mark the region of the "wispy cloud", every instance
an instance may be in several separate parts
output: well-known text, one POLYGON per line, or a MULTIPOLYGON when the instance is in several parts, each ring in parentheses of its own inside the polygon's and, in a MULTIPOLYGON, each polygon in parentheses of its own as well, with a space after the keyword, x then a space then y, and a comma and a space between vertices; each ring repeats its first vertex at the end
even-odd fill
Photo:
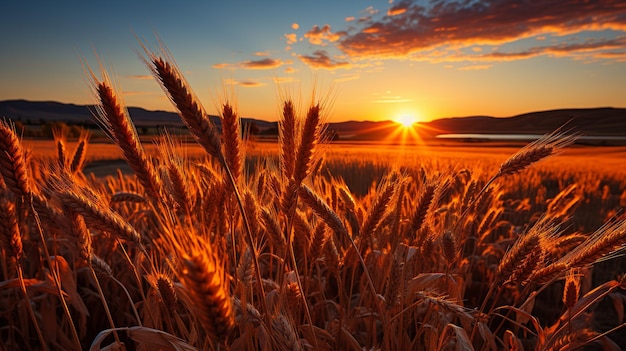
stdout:
POLYGON ((388 98, 383 98, 370 101, 373 103, 401 103, 410 102, 413 100, 399 97, 390 97, 388 98))
POLYGON ((391 91, 387 91, 384 93, 374 93, 375 98, 370 102, 375 103, 381 103, 385 104, 392 103, 401 103, 410 102, 414 100, 398 95, 393 95, 391 91))
POLYGON ((547 55, 558 57, 577 57, 584 56, 588 58, 595 58, 599 59, 620 56, 613 53, 622 51, 626 48, 626 36, 608 40, 588 40, 581 42, 566 44, 558 44, 551 46, 535 46, 522 51, 503 52, 499 51, 466 58, 467 60, 492 61, 509 61, 529 58, 538 56, 547 55))
POLYGON ((284 62, 278 59, 264 58, 266 59, 255 60, 251 60, 241 63, 242 68, 253 69, 269 69, 276 68, 281 66, 285 63, 284 62))
POLYGON ((127 97, 142 96, 156 96, 160 94, 158 92, 150 91, 122 91, 123 96, 127 97))
POLYGON ((484 70, 488 69, 492 67, 492 65, 486 64, 484 65, 473 65, 461 67, 460 66, 459 70, 471 71, 472 70, 484 70))
POLYGON ((258 87, 265 86, 265 84, 257 81, 249 80, 241 80, 227 79, 223 82, 228 85, 247 87, 258 87))
POLYGON ((330 57, 326 51, 322 50, 318 50, 311 55, 299 55, 300 60, 306 64, 315 68, 320 68, 334 70, 332 69, 347 68, 351 67, 350 63, 346 61, 342 61, 336 60, 330 57))
MULTIPOLYGON (((221 63, 215 64, 211 67, 220 69, 229 68, 233 69, 238 68, 258 70, 274 69, 282 66, 288 63, 279 59, 274 59, 267 57, 269 58, 265 58, 257 60, 250 60, 239 63, 232 64, 226 63, 221 63)), ((256 56, 263 56, 258 54, 257 52, 256 56)))
POLYGON ((128 78, 140 80, 153 80, 154 78, 153 76, 149 75, 129 75, 128 78))
POLYGON ((266 85, 264 84, 259 82, 253 81, 240 81, 237 83, 241 86, 246 87, 258 87, 266 85))
POLYGON ((344 82, 357 79, 361 77, 360 76, 359 74, 344 74, 342 75, 341 75, 334 80, 336 82, 344 82))

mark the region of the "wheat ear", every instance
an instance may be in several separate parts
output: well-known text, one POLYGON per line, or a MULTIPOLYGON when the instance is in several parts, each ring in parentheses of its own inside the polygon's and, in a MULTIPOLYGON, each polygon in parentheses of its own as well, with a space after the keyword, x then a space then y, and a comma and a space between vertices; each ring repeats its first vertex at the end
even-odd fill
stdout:
POLYGON ((523 170, 532 164, 561 151, 565 148, 573 144, 577 140, 577 135, 566 134, 559 129, 552 133, 546 135, 523 148, 508 159, 501 165, 496 177, 504 176, 517 173, 523 170))
POLYGON ((424 185, 424 189, 420 192, 419 197, 414 210, 411 216, 411 228, 414 233, 418 232, 422 227, 430 206, 433 200, 435 195, 435 191, 437 187, 435 182, 429 182, 424 185))
POLYGON ((99 230, 115 234, 130 242, 142 247, 141 236, 135 229, 118 214, 109 209, 102 206, 82 195, 72 191, 67 190, 56 194, 59 198, 71 211, 81 215, 89 225, 99 230))
POLYGON ((381 190, 377 192, 376 197, 360 230, 361 236, 359 239, 364 242, 368 240, 371 235, 376 231, 392 199, 397 183, 389 179, 381 186, 381 190))
POLYGON ((223 105, 222 114, 222 142, 225 158, 232 173, 235 183, 239 179, 242 171, 241 154, 241 134, 239 117, 238 116, 230 104, 227 103, 223 105))
POLYGON ((15 131, 14 126, 6 120, 0 121, 0 148, 3 150, 0 154, 0 172, 8 189, 19 196, 26 195, 30 193, 29 179, 27 175, 27 168, 23 150, 15 131))
POLYGON ((57 158, 60 169, 66 169, 67 166, 66 161, 67 163, 66 138, 66 128, 53 128, 53 135, 57 148, 57 158))
POLYGON ((20 259, 23 250, 22 241, 20 234, 15 204, 4 199, 0 199, 0 244, 9 257, 6 258, 14 258, 16 261, 20 259))
POLYGON ((564 257, 567 261, 570 267, 582 267, 588 265, 605 258, 609 255, 614 254, 619 250, 624 250, 624 242, 626 239, 626 220, 622 220, 606 224, 599 229, 586 240, 564 257))
POLYGON ((272 320, 272 329, 274 338, 276 342, 276 346, 278 350, 287 350, 296 351, 303 350, 295 330, 293 326, 290 322, 284 315, 280 314, 272 320))
POLYGON ((142 185, 153 201, 159 201, 161 198, 161 182, 156 171, 146 155, 140 142, 136 131, 126 110, 107 80, 97 83, 96 90, 101 103, 98 109, 99 119, 116 143, 121 149, 129 165, 133 170, 142 185))
POLYGON ((313 155, 316 147, 319 142, 320 132, 320 105, 318 104, 310 107, 303 125, 302 134, 300 140, 300 144, 298 148, 295 161, 293 177, 298 185, 302 182, 310 172, 313 155))
POLYGON ((531 231, 530 233, 526 234, 517 240, 513 245, 506 253, 501 260, 496 271, 496 276, 502 280, 503 280, 509 277, 517 265, 535 250, 540 244, 540 236, 538 232, 531 231))
POLYGON ((322 256, 324 247, 329 237, 326 230, 326 225, 323 223, 318 223, 314 231, 311 239, 308 250, 308 257, 312 257, 313 263, 322 256))
POLYGON ((234 318, 232 302, 224 280, 222 267, 211 252, 202 254, 196 254, 182 258, 184 269, 180 277, 181 281, 186 288, 193 303, 189 308, 196 316, 207 332, 216 340, 224 342, 234 327, 234 318))
MULTIPOLYGON (((70 164, 70 169, 72 173, 77 173, 75 172, 81 171, 84 166, 86 157, 88 142, 90 135, 89 131, 81 131, 78 144, 76 147, 72 160, 70 164)), ((61 162, 61 159, 58 161, 61 162)))
POLYGON ((343 223, 337 214, 327 205, 325 201, 318 196, 314 191, 302 183, 299 194, 301 200, 309 207, 335 232, 342 235, 347 235, 347 231, 343 223))
POLYGON ((189 129, 191 133, 199 144, 212 156, 216 158, 222 165, 226 165, 226 161, 222 152, 220 138, 215 126, 210 120, 200 103, 188 87, 185 80, 177 67, 160 57, 150 54, 150 67, 156 77, 159 81, 172 102, 177 109, 182 120, 189 129))
POLYGON ((286 100, 283 105, 283 109, 282 118, 280 122, 280 130, 281 160, 284 179, 290 179, 293 175, 295 163, 294 150, 296 150, 296 114, 293 102, 292 100, 286 100))

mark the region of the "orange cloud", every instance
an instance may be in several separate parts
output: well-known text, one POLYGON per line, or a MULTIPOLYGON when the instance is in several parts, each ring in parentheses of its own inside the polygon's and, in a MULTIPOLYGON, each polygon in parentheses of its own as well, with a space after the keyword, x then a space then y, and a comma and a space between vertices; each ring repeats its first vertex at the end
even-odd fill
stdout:
POLYGON ((387 16, 394 16, 403 14, 407 11, 407 7, 405 6, 397 6, 393 7, 389 7, 391 8, 387 11, 387 16))
POLYGON ((355 20, 355 17, 353 16, 349 16, 345 18, 346 23, 347 22, 351 22, 355 20))
POLYGON ((297 30, 299 28, 299 24, 297 23, 292 23, 291 27, 293 30, 297 30))
POLYGON ((327 24, 321 28, 316 25, 310 30, 304 34, 304 37, 308 39, 311 44, 318 45, 325 45, 325 41, 332 42, 339 40, 342 36, 346 34, 345 32, 341 32, 335 33, 331 32, 331 27, 327 24))
POLYGON ((327 52, 322 50, 318 50, 311 55, 299 55, 300 60, 306 64, 314 68, 320 68, 332 70, 342 68, 348 68, 352 65, 346 61, 338 61, 334 60, 329 56, 327 52))
POLYGON ((290 45, 297 42, 297 34, 295 33, 287 33, 289 34, 284 34, 284 36, 286 40, 288 45, 290 45))
MULTIPOLYGON (((337 47, 352 58, 410 58, 424 54, 429 51, 444 48, 463 48, 479 45, 500 45, 535 37, 539 40, 544 40, 548 36, 564 41, 563 36, 609 30, 626 33, 626 5, 623 0, 586 1, 572 0, 554 0, 547 2, 537 1, 521 3, 515 0, 458 1, 449 0, 431 1, 426 4, 405 0, 391 4, 385 15, 377 15, 372 7, 364 11, 366 16, 360 19, 356 28, 351 29, 336 42, 337 47)), ((558 44, 549 48, 527 50, 519 53, 500 52, 481 56, 476 53, 468 53, 466 59, 493 59, 499 57, 505 60, 531 57, 542 54, 563 55, 573 52, 580 54, 582 49, 567 46, 562 49, 558 44)), ((583 40, 584 36, 578 35, 573 39, 583 46, 588 45, 583 40)), ((613 37, 616 33, 607 33, 613 37)), ((626 47, 622 42, 621 49, 626 47)), ((604 50, 599 48, 592 50, 604 50)))

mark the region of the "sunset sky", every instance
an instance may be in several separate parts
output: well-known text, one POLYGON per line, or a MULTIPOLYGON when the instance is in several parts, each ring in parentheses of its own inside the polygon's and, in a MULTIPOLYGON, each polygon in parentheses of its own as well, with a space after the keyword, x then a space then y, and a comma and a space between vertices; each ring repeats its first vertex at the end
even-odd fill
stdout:
POLYGON ((173 2, 109 0, 105 2, 75 1, 13 1, 0 7, 0 99, 52 100, 80 104, 94 103, 81 62, 82 57, 93 68, 98 68, 97 52, 111 72, 128 105, 154 109, 174 110, 139 57, 142 52, 138 37, 149 47, 158 48, 158 36, 168 48, 208 112, 212 114, 231 86, 241 116, 277 120, 280 96, 290 95, 308 105, 315 87, 318 97, 328 99, 328 120, 388 120, 406 114, 425 121, 443 117, 475 115, 510 116, 527 112, 559 108, 626 107, 626 4, 623 0, 589 1, 566 0, 526 1, 495 0, 489 1, 186 1, 173 2))

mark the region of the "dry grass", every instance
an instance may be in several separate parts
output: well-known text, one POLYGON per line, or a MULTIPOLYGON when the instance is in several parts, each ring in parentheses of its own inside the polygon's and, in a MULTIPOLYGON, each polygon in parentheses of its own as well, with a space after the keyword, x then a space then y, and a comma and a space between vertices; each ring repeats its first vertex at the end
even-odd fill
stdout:
POLYGON ((172 101, 200 147, 181 144, 170 134, 159 140, 157 149, 141 142, 124 107, 108 83, 91 77, 101 103, 101 119, 134 174, 119 173, 101 177, 90 176, 82 165, 98 158, 105 145, 90 145, 86 135, 74 144, 57 131, 51 153, 32 158, 7 120, 0 123, 2 178, 0 182, 0 241, 2 252, 0 284, 0 335, 4 349, 38 349, 289 350, 420 350, 477 349, 569 350, 594 343, 606 349, 616 349, 624 319, 608 324, 599 310, 607 300, 615 313, 623 310, 624 285, 614 264, 609 279, 591 281, 594 265, 616 263, 626 236, 626 221, 617 209, 626 205, 624 169, 610 167, 601 177, 588 175, 583 168, 533 164, 571 145, 572 137, 554 133, 507 158, 501 148, 489 158, 450 158, 440 153, 404 153, 397 163, 389 163, 389 154, 374 149, 363 155, 348 154, 346 145, 332 145, 323 156, 319 147, 325 105, 313 102, 305 116, 297 116, 292 100, 283 102, 279 144, 261 150, 243 140, 237 113, 228 102, 222 106, 222 134, 213 125, 169 56, 147 51, 146 62, 172 101))

